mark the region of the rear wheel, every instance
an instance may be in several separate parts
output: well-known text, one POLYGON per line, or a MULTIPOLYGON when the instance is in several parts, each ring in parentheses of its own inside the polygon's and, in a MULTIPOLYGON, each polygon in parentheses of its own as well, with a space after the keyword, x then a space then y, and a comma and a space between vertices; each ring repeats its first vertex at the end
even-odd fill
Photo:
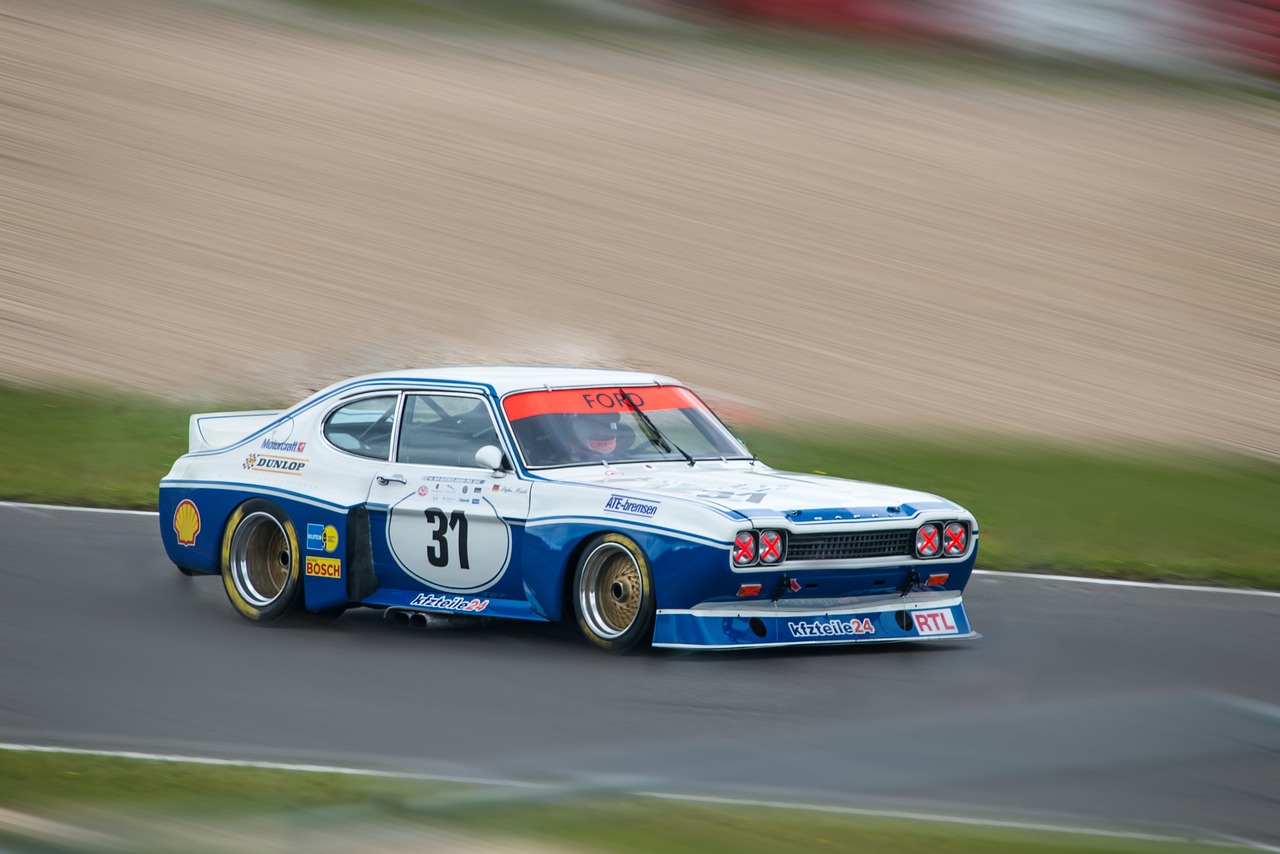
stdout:
POLYGON ((587 639, 598 646, 613 651, 621 652, 651 640, 655 607, 652 576, 647 557, 637 544, 629 538, 618 534, 604 534, 590 541, 583 551, 574 575, 574 607, 580 629, 587 639))
POLYGON ((302 558, 296 531, 287 514, 273 503, 262 499, 252 499, 239 506, 228 521, 222 542, 222 575, 225 589, 232 604, 241 615, 257 622, 271 622, 301 608, 302 600, 301 564, 302 558))

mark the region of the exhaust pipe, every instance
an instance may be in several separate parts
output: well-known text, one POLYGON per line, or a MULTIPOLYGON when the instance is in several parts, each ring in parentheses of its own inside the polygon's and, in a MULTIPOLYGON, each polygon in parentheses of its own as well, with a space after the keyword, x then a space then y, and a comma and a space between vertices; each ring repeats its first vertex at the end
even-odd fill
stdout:
POLYGON ((431 624, 433 615, 423 611, 394 608, 389 608, 384 613, 384 619, 390 619, 396 627, 403 628, 427 629, 431 624))

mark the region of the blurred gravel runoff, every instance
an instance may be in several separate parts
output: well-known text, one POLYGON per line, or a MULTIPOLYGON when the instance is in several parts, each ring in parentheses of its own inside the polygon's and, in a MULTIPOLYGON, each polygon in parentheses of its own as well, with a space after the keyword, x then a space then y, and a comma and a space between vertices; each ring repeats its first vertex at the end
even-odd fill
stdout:
POLYGON ((683 47, 649 52, 504 37, 396 33, 385 43, 317 25, 276 25, 224 8, 145 0, 0 0, 0 380, 73 378, 182 397, 286 399, 358 371, 412 365, 501 361, 608 364, 669 372, 702 389, 768 410, 867 423, 994 427, 1059 436, 1204 440, 1273 455, 1280 453, 1280 325, 1277 114, 1274 104, 1145 87, 1043 91, 958 80, 946 87, 774 64, 683 47))

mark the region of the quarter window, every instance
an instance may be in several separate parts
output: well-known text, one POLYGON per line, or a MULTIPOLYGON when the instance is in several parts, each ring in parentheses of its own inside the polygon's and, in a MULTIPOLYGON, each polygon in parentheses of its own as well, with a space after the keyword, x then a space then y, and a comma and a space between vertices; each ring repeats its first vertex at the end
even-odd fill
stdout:
POLYGON ((364 398, 350 402, 331 413, 324 425, 324 434, 327 440, 339 449, 355 455, 381 460, 389 460, 393 427, 399 396, 394 394, 364 398))

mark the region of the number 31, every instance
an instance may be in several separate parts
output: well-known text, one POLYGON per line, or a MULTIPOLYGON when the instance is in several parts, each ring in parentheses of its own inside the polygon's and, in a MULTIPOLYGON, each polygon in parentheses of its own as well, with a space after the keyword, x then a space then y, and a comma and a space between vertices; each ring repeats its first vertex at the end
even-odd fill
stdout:
POLYGON ((467 519, 463 510, 453 510, 447 517, 444 511, 438 508, 429 508, 424 511, 428 523, 436 526, 432 534, 434 543, 427 546, 426 554, 428 562, 434 567, 446 567, 449 563, 449 546, 446 536, 450 531, 457 530, 457 545, 461 568, 465 570, 470 569, 467 546, 467 519))

